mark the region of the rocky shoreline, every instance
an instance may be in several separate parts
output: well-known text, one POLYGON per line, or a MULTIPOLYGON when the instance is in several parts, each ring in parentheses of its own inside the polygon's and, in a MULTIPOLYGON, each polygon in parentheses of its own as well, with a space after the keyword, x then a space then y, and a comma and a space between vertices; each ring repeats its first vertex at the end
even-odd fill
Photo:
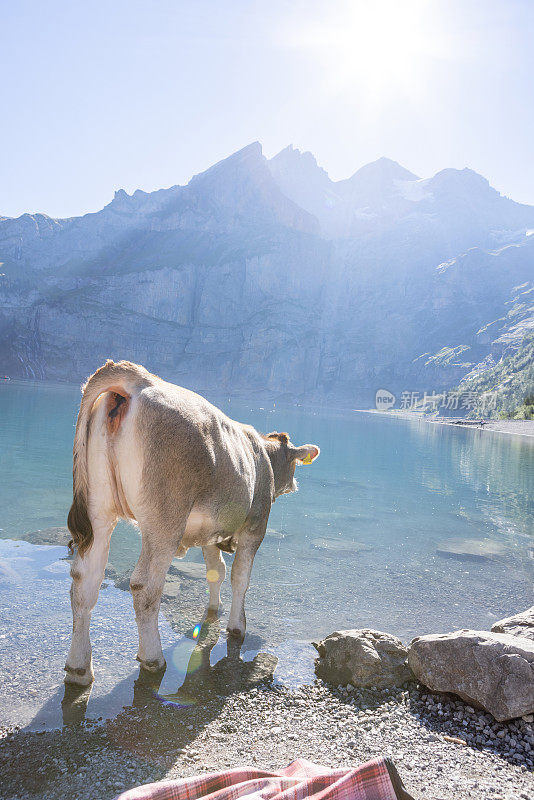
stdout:
MULTIPOLYGON (((320 678, 294 689, 274 683, 273 676, 276 659, 262 653, 252 662, 243 662, 239 647, 228 647, 227 657, 192 674, 174 696, 159 695, 159 677, 140 671, 134 687, 133 702, 112 719, 84 720, 89 691, 67 687, 62 704, 64 723, 62 730, 40 731, 0 728, 1 800, 63 800, 66 796, 84 800, 110 800, 124 790, 144 783, 248 765, 271 770, 281 768, 300 756, 332 768, 359 764, 379 755, 391 757, 414 800, 530 800, 534 795, 534 714, 503 721, 451 694, 430 691, 409 673, 409 649, 389 634, 366 630, 337 633, 318 644, 317 670, 331 666, 336 655, 345 662, 351 647, 362 686, 329 684, 320 678)), ((496 624, 506 630, 515 628, 526 643, 532 631, 532 609, 525 613, 496 624)), ((209 653, 210 639, 206 630, 206 639, 198 645, 209 653)), ((346 673, 338 673, 346 685, 346 673)))
POLYGON ((477 424, 472 420, 462 418, 442 417, 425 414, 423 412, 396 410, 385 411, 373 409, 357 409, 361 413, 378 414, 394 419, 401 419, 413 421, 423 421, 428 423, 459 427, 466 429, 490 431, 496 433, 530 438, 534 438, 534 421, 530 420, 488 419, 483 420, 483 425, 477 424))
POLYGON ((267 769, 277 769, 300 756, 331 767, 361 763, 380 754, 392 757, 407 788, 417 800, 521 800, 533 798, 534 780, 527 761, 534 747, 533 723, 523 720, 501 723, 448 695, 434 695, 413 682, 400 689, 368 690, 331 689, 321 681, 296 690, 264 684, 228 695, 214 694, 191 706, 164 705, 151 694, 137 695, 137 704, 124 710, 117 718, 98 725, 72 724, 59 731, 36 733, 3 729, 0 742, 1 797, 7 800, 33 800, 37 797, 58 800, 72 796, 80 800, 109 800, 124 790, 143 783, 249 764, 267 769))

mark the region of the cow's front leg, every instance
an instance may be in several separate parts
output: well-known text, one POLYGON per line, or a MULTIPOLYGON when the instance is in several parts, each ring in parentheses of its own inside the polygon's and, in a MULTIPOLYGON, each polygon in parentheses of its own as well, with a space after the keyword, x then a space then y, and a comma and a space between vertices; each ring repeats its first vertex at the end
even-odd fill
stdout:
POLYGON ((216 615, 219 609, 220 603, 220 588, 225 579, 226 573, 226 565, 220 549, 215 545, 205 545, 202 550, 206 566, 206 577, 209 589, 209 597, 208 616, 212 617, 216 615))
POLYGON ((232 596, 232 603, 227 628, 228 634, 241 640, 245 637, 246 623, 244 605, 246 592, 248 588, 254 558, 264 536, 268 519, 264 519, 261 523, 245 532, 240 533, 238 544, 231 572, 232 596))
POLYGON ((89 550, 82 556, 76 552, 70 571, 72 581, 70 593, 73 619, 73 627, 71 644, 65 666, 65 682, 88 686, 94 679, 90 638, 90 626, 91 614, 97 600, 107 561, 111 534, 115 525, 115 520, 92 519, 93 541, 89 550))
POLYGON ((130 583, 139 635, 139 645, 137 659, 145 669, 153 672, 163 669, 166 663, 163 655, 158 626, 158 617, 162 591, 166 574, 176 550, 176 544, 162 543, 155 538, 151 542, 151 536, 143 532, 142 547, 139 560, 131 576, 130 583))

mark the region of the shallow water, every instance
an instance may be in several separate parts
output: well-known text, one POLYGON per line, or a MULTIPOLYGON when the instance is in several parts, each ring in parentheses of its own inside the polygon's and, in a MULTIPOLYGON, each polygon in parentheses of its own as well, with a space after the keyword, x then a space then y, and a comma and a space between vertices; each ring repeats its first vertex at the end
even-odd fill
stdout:
MULTIPOLYGON (((247 681, 255 669, 241 666, 259 658, 259 675, 268 672, 276 655, 275 679, 289 684, 311 679, 314 654, 309 642, 338 628, 369 627, 387 630, 407 640, 419 634, 463 627, 488 628, 494 620, 532 604, 534 569, 534 447, 531 441, 516 437, 351 412, 308 411, 298 408, 251 407, 236 401, 211 397, 228 414, 263 431, 288 430, 295 443, 313 442, 321 447, 321 457, 311 466, 298 469, 299 493, 278 499, 273 508, 267 535, 257 555, 247 602, 248 635, 241 652, 240 668, 247 681), (466 539, 482 542, 482 552, 475 558, 463 552, 466 539), (457 554, 439 554, 438 549, 451 539, 457 554)), ((39 726, 61 725, 61 672, 71 633, 66 549, 13 542, 41 529, 64 525, 71 497, 71 445, 80 393, 73 387, 2 384, 0 388, 0 538, 0 581, 0 721, 39 726)), ((92 718, 113 716, 134 697, 136 636, 131 597, 108 582, 94 613, 93 639, 96 680, 86 712, 92 718)), ((190 673, 201 649, 220 685, 227 645, 211 630, 205 651, 190 638, 193 626, 201 620, 205 597, 204 581, 187 580, 182 583, 183 596, 166 610, 160 625, 169 667, 159 691, 161 698, 172 696, 190 673)), ((133 527, 121 523, 113 534, 109 561, 121 576, 131 570, 140 550, 139 535, 133 527)), ((201 551, 191 550, 185 561, 201 562, 201 551)), ((229 609, 229 582, 223 589, 223 605, 229 609)), ((188 678, 191 693, 200 691, 188 678)))

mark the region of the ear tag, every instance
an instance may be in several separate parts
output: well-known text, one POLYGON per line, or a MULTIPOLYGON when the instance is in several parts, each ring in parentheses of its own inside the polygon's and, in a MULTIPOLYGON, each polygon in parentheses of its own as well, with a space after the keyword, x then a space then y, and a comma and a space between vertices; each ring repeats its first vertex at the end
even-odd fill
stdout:
POLYGON ((307 453, 309 454, 303 459, 301 463, 304 465, 308 465, 312 463, 313 459, 312 458, 311 453, 307 453))

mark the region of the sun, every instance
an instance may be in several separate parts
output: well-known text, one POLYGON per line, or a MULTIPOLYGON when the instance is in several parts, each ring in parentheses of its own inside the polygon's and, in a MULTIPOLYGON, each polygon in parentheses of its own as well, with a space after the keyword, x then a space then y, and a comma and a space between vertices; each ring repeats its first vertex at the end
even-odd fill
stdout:
POLYGON ((437 6, 427 0, 353 0, 342 4, 331 3, 327 17, 303 27, 291 36, 293 46, 306 50, 319 66, 324 88, 329 92, 345 91, 352 86, 371 97, 401 90, 415 92, 425 79, 425 68, 429 60, 443 54, 443 42, 436 33, 439 28, 434 12, 437 6))

